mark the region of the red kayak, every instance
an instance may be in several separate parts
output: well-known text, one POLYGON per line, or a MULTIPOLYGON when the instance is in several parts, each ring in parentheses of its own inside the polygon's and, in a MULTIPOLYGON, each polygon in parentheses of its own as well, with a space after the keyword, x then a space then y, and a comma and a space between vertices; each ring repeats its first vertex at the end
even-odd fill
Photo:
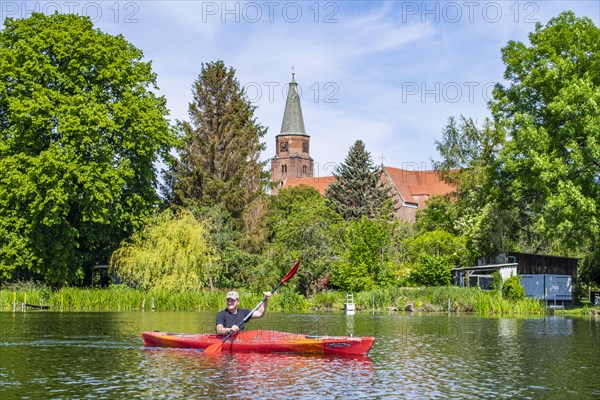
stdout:
MULTIPOLYGON (((376 340, 372 337, 312 336, 268 330, 249 330, 233 335, 224 342, 221 351, 279 353, 310 353, 352 355, 366 355, 376 340)), ((172 333, 153 331, 148 331, 141 334, 145 346, 152 347, 166 347, 204 349, 213 344, 221 343, 224 337, 214 334, 194 334, 172 333)))

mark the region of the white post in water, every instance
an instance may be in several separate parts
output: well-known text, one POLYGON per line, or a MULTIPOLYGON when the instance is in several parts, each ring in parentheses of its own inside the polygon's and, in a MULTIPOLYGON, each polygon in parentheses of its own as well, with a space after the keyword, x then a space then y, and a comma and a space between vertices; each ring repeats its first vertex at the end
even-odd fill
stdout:
POLYGON ((355 313, 355 305, 353 299, 353 294, 350 293, 346 293, 346 297, 345 310, 346 314, 350 315, 355 313))
POLYGON ((154 297, 152 297, 152 311, 156 310, 155 309, 155 306, 154 297))

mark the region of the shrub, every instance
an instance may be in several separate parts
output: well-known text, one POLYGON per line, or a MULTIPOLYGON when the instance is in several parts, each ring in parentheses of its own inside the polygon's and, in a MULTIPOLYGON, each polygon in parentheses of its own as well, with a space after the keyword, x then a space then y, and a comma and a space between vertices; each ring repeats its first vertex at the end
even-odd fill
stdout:
POLYGON ((491 275, 493 281, 492 282, 492 288, 497 291, 501 291, 503 284, 503 279, 499 271, 494 271, 491 275))
POLYGON ((521 286, 520 282, 520 278, 517 276, 512 276, 504 282, 502 289, 502 295, 504 299, 511 300, 521 300, 525 299, 525 289, 521 286))
POLYGON ((412 272, 412 278, 415 283, 419 285, 430 286, 442 286, 451 284, 452 280, 452 275, 451 271, 452 265, 449 257, 437 256, 426 254, 421 254, 418 262, 412 272))

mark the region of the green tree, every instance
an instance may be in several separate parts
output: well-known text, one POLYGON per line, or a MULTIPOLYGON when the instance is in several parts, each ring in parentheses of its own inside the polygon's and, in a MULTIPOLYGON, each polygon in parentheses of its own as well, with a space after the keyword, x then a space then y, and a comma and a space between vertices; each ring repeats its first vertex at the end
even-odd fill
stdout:
POLYGON ((366 151, 364 142, 357 140, 350 149, 344 163, 336 167, 333 175, 337 180, 327 188, 325 195, 329 203, 347 220, 360 219, 363 215, 370 218, 385 217, 390 217, 392 213, 390 202, 389 188, 380 183, 382 172, 382 168, 374 166, 370 153, 366 151))
POLYGON ((301 184, 299 187, 294 187, 281 190, 278 195, 273 197, 269 219, 271 228, 271 245, 268 250, 275 264, 281 272, 288 271, 293 260, 300 260, 301 264, 296 280, 301 291, 307 296, 316 292, 323 281, 328 279, 335 256, 333 239, 336 223, 340 221, 340 217, 326 204, 324 199, 316 189, 301 184))
POLYGON ((451 196, 444 196, 436 195, 428 199, 425 208, 417 210, 415 225, 416 230, 419 232, 424 232, 436 230, 442 230, 451 233, 456 233, 455 222, 457 218, 457 214, 459 210, 459 206, 453 202, 451 196))
POLYGON ((210 226, 205 222, 197 220, 191 212, 182 210, 174 213, 171 209, 167 209, 158 215, 140 231, 136 233, 118 249, 114 253, 110 262, 112 267, 121 279, 145 290, 158 289, 180 292, 199 289, 208 286, 213 290, 214 282, 221 276, 217 252, 210 242, 210 226))
POLYGON ((340 250, 332 278, 332 283, 344 290, 352 292, 370 290, 376 287, 389 286, 396 284, 393 270, 394 250, 392 243, 393 233, 396 225, 381 219, 371 220, 364 216, 360 219, 348 221, 343 224, 344 230, 340 238, 338 246, 340 250))
POLYGON ((495 170, 498 164, 498 156, 505 141, 505 131, 501 125, 486 119, 480 129, 473 119, 461 116, 459 120, 453 117, 449 118, 448 125, 444 128, 442 140, 435 142, 442 159, 438 161, 433 161, 434 168, 439 171, 444 179, 457 188, 451 198, 428 201, 426 209, 418 214, 417 226, 421 228, 426 227, 430 230, 441 229, 453 234, 466 236, 469 241, 468 245, 473 258, 483 255, 490 255, 507 250, 511 245, 507 232, 514 230, 513 211, 516 205, 508 203, 501 206, 493 201, 494 195, 502 193, 502 188, 498 188, 495 179, 495 170))
POLYGON ((252 254, 239 247, 241 232, 237 229, 228 212, 222 205, 216 204, 212 206, 192 207, 185 208, 193 213, 196 219, 206 221, 209 229, 209 241, 219 256, 219 262, 222 272, 215 286, 230 288, 240 287, 255 288, 263 283, 264 269, 268 267, 267 259, 258 254, 252 254))
POLYGON ((578 18, 568 10, 550 20, 545 26, 539 23, 529 37, 530 46, 513 40, 501 51, 506 68, 504 75, 508 86, 497 85, 491 106, 495 119, 507 127, 509 138, 500 156, 498 184, 503 190, 498 196, 500 204, 519 203, 520 236, 524 242, 522 246, 549 253, 576 254, 598 247, 600 235, 600 70, 600 29, 588 18, 578 18))
POLYGON ((467 239, 463 236, 456 236, 440 230, 422 233, 406 241, 407 255, 407 262, 411 270, 411 279, 413 283, 420 285, 449 285, 452 281, 452 277, 451 268, 462 265, 469 261, 469 256, 466 243, 467 239))
POLYGON ((260 152, 265 149, 265 145, 259 141, 266 133, 266 129, 257 123, 254 115, 255 107, 249 101, 235 76, 235 69, 226 68, 222 60, 202 65, 201 72, 192 89, 193 102, 189 104, 189 122, 179 122, 181 143, 177 148, 178 158, 172 159, 170 169, 166 176, 166 196, 172 203, 185 206, 222 204, 236 221, 240 220, 244 208, 260 195, 267 183, 263 169, 265 162, 260 162, 260 152))
POLYGON ((95 29, 89 18, 72 15, 46 15, 34 13, 29 18, 16 20, 7 18, 0 34, 0 279, 11 278, 16 272, 22 277, 42 278, 53 284, 76 283, 93 264, 107 261, 114 249, 139 226, 158 204, 156 165, 168 152, 175 138, 168 124, 165 98, 155 96, 156 78, 149 62, 143 62, 143 53, 119 36, 112 36, 95 29))

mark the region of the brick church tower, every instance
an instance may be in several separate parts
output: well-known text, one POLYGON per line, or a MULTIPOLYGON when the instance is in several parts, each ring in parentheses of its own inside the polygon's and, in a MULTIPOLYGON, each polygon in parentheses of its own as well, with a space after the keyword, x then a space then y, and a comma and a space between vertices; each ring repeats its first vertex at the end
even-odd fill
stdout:
POLYGON ((272 194, 277 194, 278 190, 284 185, 286 181, 296 178, 313 177, 314 161, 310 156, 309 152, 310 144, 310 136, 306 134, 305 130, 297 84, 294 79, 294 74, 292 74, 292 80, 289 84, 284 114, 280 134, 276 136, 276 154, 271 160, 271 166, 272 194))

